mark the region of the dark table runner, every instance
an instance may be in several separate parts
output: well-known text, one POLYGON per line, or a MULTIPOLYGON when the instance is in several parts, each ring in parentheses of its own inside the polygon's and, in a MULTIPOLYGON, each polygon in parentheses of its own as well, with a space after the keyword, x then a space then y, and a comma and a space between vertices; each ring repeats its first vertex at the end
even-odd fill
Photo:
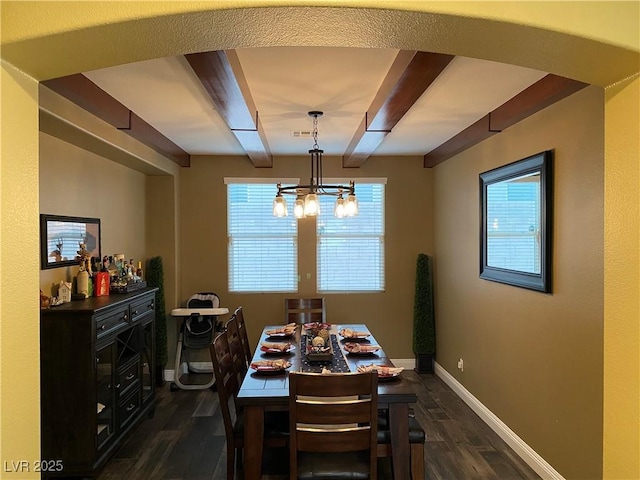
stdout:
POLYGON ((333 355, 330 361, 308 361, 306 355, 307 336, 303 334, 300 341, 301 371, 304 372, 321 373, 323 368, 329 369, 333 373, 346 373, 351 372, 342 352, 336 335, 331 334, 331 343, 333 351, 333 355))

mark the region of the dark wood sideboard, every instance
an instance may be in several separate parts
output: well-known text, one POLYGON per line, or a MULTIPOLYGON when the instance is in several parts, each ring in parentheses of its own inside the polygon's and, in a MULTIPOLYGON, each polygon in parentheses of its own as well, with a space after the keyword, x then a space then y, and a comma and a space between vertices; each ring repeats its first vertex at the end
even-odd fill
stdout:
POLYGON ((41 311, 40 335, 41 377, 41 458, 60 471, 43 472, 42 477, 66 476, 95 477, 108 459, 123 442, 135 426, 145 415, 152 416, 155 408, 155 294, 158 288, 145 288, 135 292, 90 298, 65 304, 41 311))

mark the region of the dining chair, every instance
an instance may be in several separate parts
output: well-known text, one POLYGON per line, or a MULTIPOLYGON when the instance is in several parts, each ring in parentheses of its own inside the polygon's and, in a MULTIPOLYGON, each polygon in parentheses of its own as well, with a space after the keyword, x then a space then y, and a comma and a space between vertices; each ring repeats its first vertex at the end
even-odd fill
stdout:
POLYGON ((285 323, 294 323, 301 324, 313 322, 317 322, 326 323, 325 297, 316 297, 314 298, 285 298, 285 323))
POLYGON ((242 306, 236 308, 234 313, 236 317, 240 339, 244 353, 246 364, 248 369, 253 358, 253 354, 251 351, 251 345, 248 336, 246 323, 244 317, 244 312, 242 306))
MULTIPOLYGON (((413 414, 409 414, 408 424, 409 430, 410 462, 411 476, 412 480, 423 480, 425 477, 424 454, 424 448, 426 437, 425 431, 413 414)), ((378 420, 377 441, 377 457, 391 457, 393 452, 391 445, 391 431, 389 426, 388 411, 384 410, 379 412, 378 420)))
POLYGON ((377 480, 377 372, 328 374, 289 372, 289 422, 290 428, 289 451, 290 478, 301 480, 326 480, 330 479, 377 480))
POLYGON ((248 370, 248 365, 245 356, 240 336, 236 312, 225 322, 224 328, 227 334, 227 339, 235 370, 238 372, 238 380, 241 384, 248 370))
MULTIPOLYGON (((240 385, 236 363, 233 358, 228 339, 228 334, 226 330, 215 337, 210 347, 214 373, 216 379, 217 389, 224 426, 227 446, 226 450, 227 460, 227 480, 234 480, 236 463, 240 468, 240 461, 245 441, 244 436, 244 417, 241 409, 237 408, 235 401, 240 385)), ((264 445, 268 447, 287 447, 289 432, 287 415, 271 415, 265 414, 264 439, 264 445)), ((282 412, 272 412, 277 414, 282 412)))

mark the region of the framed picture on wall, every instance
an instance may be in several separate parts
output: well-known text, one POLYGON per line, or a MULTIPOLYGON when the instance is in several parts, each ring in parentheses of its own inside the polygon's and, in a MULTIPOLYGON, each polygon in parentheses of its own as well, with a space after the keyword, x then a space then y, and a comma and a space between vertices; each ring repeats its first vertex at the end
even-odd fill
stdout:
POLYGON ((86 249, 91 257, 101 257, 100 219, 96 218, 76 217, 45 214, 40 214, 40 223, 41 269, 48 269, 74 265, 79 265, 78 251, 82 242, 86 249))
POLYGON ((551 293, 552 265, 552 151, 544 151, 521 160, 480 174, 480 278, 548 293, 551 293))

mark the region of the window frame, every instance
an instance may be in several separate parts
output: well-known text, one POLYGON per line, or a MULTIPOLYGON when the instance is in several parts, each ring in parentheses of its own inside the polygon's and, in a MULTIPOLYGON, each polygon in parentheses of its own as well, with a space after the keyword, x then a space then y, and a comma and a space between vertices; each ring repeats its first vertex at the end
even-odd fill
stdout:
POLYGON ((480 174, 479 178, 480 196, 480 278, 546 293, 552 293, 552 245, 553 169, 553 152, 548 150, 480 174), (540 272, 536 273, 497 267, 489 265, 487 248, 488 244, 488 198, 487 191, 488 187, 494 184, 510 180, 537 172, 540 176, 539 202, 540 234, 540 272))

